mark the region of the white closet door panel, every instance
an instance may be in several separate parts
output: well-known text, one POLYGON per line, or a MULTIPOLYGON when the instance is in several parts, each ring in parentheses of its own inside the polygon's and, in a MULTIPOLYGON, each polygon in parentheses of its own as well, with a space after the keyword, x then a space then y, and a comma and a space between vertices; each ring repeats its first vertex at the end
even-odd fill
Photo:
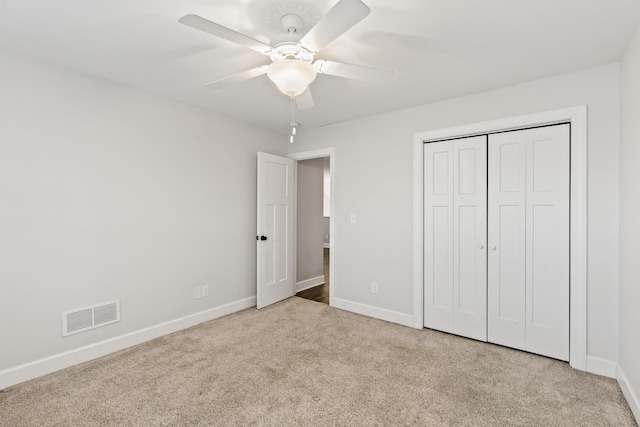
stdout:
POLYGON ((488 263, 488 341, 568 361, 569 351, 569 190, 570 141, 568 124, 548 127, 496 134, 489 137, 489 225, 488 244, 490 249, 488 263))
POLYGON ((433 252, 433 303, 434 307, 449 311, 452 307, 452 296, 453 282, 451 272, 451 264, 452 260, 451 247, 451 235, 450 231, 451 225, 450 216, 451 208, 447 206, 433 206, 433 240, 432 244, 433 252))
POLYGON ((459 287, 456 292, 457 296, 455 300, 458 311, 462 313, 474 314, 477 312, 476 299, 476 273, 475 268, 462 268, 466 266, 475 266, 477 249, 476 244, 477 239, 476 224, 477 209, 473 206, 457 206, 457 254, 454 273, 457 277, 459 287))
POLYGON ((454 333, 486 342, 486 184, 486 136, 454 140, 454 209, 453 213, 454 277, 454 333))
POLYGON ((488 310, 487 317, 489 341, 514 348, 525 349, 525 312, 526 248, 525 243, 526 219, 526 134, 517 132, 489 135, 488 150, 488 223, 488 310))
POLYGON ((555 206, 535 205, 531 207, 531 220, 527 227, 528 243, 528 264, 532 265, 531 271, 527 273, 527 288, 528 292, 527 299, 527 311, 528 315, 527 321, 532 327, 553 328, 555 324, 554 307, 555 298, 554 289, 554 226, 555 206))
POLYGON ((569 360, 569 229, 570 223, 569 200, 570 176, 569 125, 554 126, 529 130, 527 136, 527 213, 526 245, 527 249, 526 294, 527 307, 526 330, 526 350, 539 354, 563 360, 569 360))
POLYGON ((505 321, 522 323, 524 319, 525 277, 523 269, 523 241, 520 236, 522 229, 522 220, 524 211, 521 206, 501 205, 499 209, 499 215, 497 237, 490 239, 497 242, 496 256, 498 261, 499 274, 496 278, 498 287, 496 290, 499 296, 498 301, 498 318, 505 321))
POLYGON ((424 296, 425 316, 424 321, 425 327, 436 329, 447 332, 453 332, 453 226, 452 218, 453 202, 453 145, 449 143, 425 144, 424 151, 424 231, 425 235, 424 244, 425 292, 424 296))
POLYGON ((425 199, 424 213, 425 219, 425 326, 431 328, 486 341, 486 136, 425 144, 425 199))
POLYGON ((433 178, 432 179, 432 192, 433 196, 447 196, 441 199, 443 200, 448 200, 452 194, 451 182, 452 166, 451 162, 453 158, 450 147, 439 147, 437 150, 433 152, 431 161, 433 178))

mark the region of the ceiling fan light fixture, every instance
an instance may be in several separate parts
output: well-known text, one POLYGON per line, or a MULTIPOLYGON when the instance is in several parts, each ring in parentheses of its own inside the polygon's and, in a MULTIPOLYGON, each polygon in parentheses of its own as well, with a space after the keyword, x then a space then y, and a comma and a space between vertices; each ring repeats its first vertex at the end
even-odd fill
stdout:
POLYGON ((311 63, 294 59, 286 59, 274 62, 267 67, 267 74, 269 78, 278 88, 282 93, 292 98, 297 96, 306 90, 310 83, 316 78, 317 70, 311 63))

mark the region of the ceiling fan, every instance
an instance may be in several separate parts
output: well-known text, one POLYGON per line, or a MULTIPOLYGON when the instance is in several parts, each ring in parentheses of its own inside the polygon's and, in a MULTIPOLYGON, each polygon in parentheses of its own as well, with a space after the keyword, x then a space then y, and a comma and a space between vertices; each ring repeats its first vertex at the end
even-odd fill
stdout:
POLYGON ((392 71, 320 59, 314 61, 315 55, 323 48, 370 14, 370 9, 360 0, 339 0, 324 17, 300 38, 298 31, 302 28, 304 23, 301 17, 292 13, 285 14, 280 20, 284 30, 288 33, 287 40, 269 45, 217 23, 194 14, 188 14, 178 20, 182 24, 244 46, 271 58, 271 63, 241 72, 211 82, 205 85, 212 88, 220 88, 228 84, 240 82, 265 74, 271 79, 281 92, 295 100, 299 109, 313 108, 314 103, 309 86, 318 73, 374 82, 383 82, 389 80, 393 73, 392 71))

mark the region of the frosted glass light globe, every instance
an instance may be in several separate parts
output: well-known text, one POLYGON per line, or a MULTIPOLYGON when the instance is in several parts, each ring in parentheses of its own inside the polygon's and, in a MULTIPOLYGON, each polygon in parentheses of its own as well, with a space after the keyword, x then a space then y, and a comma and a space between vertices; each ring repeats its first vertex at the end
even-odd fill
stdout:
POLYGON ((294 97, 299 95, 306 90, 309 84, 316 78, 317 70, 311 63, 299 60, 291 59, 286 59, 274 62, 267 67, 267 76, 271 79, 281 92, 290 97, 294 97))

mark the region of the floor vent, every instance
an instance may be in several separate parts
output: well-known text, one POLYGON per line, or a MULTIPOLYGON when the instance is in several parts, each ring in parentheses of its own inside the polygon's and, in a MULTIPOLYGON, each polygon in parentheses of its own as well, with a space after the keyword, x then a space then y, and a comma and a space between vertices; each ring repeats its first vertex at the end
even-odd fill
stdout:
POLYGON ((63 337, 92 329, 120 321, 120 300, 115 300, 101 304, 68 311, 62 313, 62 335, 63 337))

